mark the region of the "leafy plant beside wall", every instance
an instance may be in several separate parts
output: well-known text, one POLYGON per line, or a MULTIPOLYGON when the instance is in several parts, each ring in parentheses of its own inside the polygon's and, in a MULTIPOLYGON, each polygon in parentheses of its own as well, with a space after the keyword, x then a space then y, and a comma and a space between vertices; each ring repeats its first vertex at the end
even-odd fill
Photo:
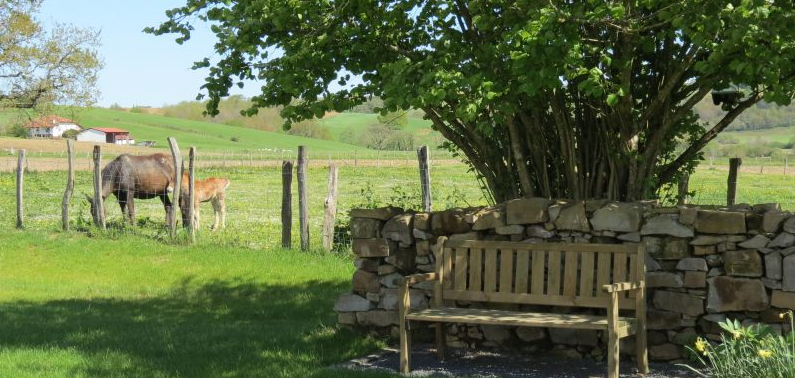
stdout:
POLYGON ((756 324, 746 327, 736 320, 727 320, 718 324, 725 332, 721 337, 720 344, 715 345, 704 339, 698 338, 695 344, 695 349, 689 347, 698 362, 705 367, 703 371, 688 365, 684 365, 703 377, 728 378, 742 377, 747 378, 795 378, 795 330, 792 310, 779 315, 783 318, 788 318, 791 332, 785 336, 775 334, 769 326, 762 324, 756 324))

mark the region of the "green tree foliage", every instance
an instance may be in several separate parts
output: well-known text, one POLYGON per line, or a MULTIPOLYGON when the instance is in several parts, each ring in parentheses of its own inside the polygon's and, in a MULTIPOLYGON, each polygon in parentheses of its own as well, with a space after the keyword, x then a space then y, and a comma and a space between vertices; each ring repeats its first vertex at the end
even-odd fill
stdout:
POLYGON ((99 33, 93 30, 77 28, 69 25, 59 24, 51 30, 45 30, 35 17, 42 0, 0 0, 0 108, 33 109, 52 104, 84 106, 94 104, 98 93, 95 87, 98 70, 103 66, 96 49, 99 44, 99 33))
POLYGON ((225 0, 187 0, 186 5, 166 12, 166 22, 147 31, 157 34, 175 33, 179 44, 190 39, 194 22, 208 22, 216 36, 216 60, 200 59, 194 68, 210 68, 203 90, 209 99, 207 111, 213 114, 232 86, 259 79, 263 91, 252 99, 252 114, 256 108, 283 105, 281 115, 289 122, 323 116, 327 110, 344 111, 378 95, 387 111, 422 109, 435 127, 471 163, 497 202, 522 195, 579 198, 599 197, 628 200, 652 197, 660 187, 675 182, 680 175, 693 169, 705 146, 743 112, 761 101, 787 105, 795 93, 795 5, 788 1, 748 0, 630 0, 624 1, 430 0, 307 0, 303 1, 255 0, 240 2, 225 0), (746 94, 713 124, 702 124, 692 108, 714 89, 742 87, 746 94), (332 82, 343 89, 333 92, 329 89, 332 82))

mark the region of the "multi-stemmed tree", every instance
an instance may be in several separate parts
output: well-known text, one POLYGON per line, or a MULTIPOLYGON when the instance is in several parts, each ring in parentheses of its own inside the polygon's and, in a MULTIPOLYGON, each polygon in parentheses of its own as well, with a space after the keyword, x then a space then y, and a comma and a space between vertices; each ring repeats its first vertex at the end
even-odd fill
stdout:
POLYGON ((795 92, 795 14, 793 2, 768 0, 596 0, 552 1, 524 0, 409 0, 392 1, 356 0, 188 0, 185 6, 167 11, 168 21, 146 31, 157 34, 178 33, 178 44, 190 39, 194 22, 207 22, 217 37, 216 56, 197 61, 194 68, 210 68, 203 88, 209 98, 207 110, 211 115, 232 86, 256 80, 263 87, 248 113, 255 113, 257 108, 284 105, 282 116, 291 121, 321 116, 327 111, 347 110, 374 95, 383 98, 386 112, 418 107, 477 171, 496 202, 519 196, 532 196, 634 200, 653 197, 658 190, 693 169, 704 147, 745 110, 762 100, 787 105, 795 92), (702 124, 692 107, 715 89, 726 112, 721 121, 710 125, 702 124))

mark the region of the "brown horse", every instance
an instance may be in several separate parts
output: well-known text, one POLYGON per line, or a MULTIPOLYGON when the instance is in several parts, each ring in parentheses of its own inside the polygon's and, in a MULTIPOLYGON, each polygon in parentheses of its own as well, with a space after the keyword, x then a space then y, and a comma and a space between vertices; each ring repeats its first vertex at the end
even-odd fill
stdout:
MULTIPOLYGON (((127 214, 131 223, 135 225, 135 214, 134 199, 149 199, 158 197, 163 204, 166 215, 166 222, 170 225, 172 204, 168 196, 168 187, 173 186, 174 176, 174 168, 171 156, 160 153, 143 156, 134 156, 127 154, 122 154, 106 165, 102 171, 102 201, 104 202, 111 193, 115 196, 121 208, 123 214, 127 214)), ((91 206, 91 212, 94 217, 96 213, 93 198, 86 196, 91 206)))

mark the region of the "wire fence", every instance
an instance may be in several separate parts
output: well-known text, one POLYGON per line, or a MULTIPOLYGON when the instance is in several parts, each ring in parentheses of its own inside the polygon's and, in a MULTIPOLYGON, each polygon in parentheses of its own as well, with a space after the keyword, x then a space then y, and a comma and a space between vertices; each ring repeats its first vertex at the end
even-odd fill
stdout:
MULTIPOLYGON (((249 152, 197 151, 195 165, 196 182, 213 177, 230 180, 224 191, 226 226, 223 230, 211 231, 215 210, 209 201, 199 205, 201 223, 197 227, 198 241, 256 248, 281 247, 282 213, 283 161, 291 161, 296 172, 296 150, 264 150, 259 153, 249 152)), ((416 152, 329 152, 308 150, 307 186, 308 222, 311 248, 320 248, 328 186, 329 167, 333 165, 339 168, 338 193, 334 238, 335 244, 345 246, 348 242, 348 211, 353 208, 391 205, 419 210, 423 209, 420 173, 416 152)), ((57 230, 61 228, 61 204, 67 180, 66 143, 61 151, 29 151, 25 164, 24 197, 24 226, 30 229, 57 230)), ((795 210, 795 162, 782 159, 745 159, 740 168, 737 203, 779 202, 785 210, 795 210)), ((149 199, 133 198, 135 226, 129 224, 114 193, 122 192, 124 177, 116 172, 104 203, 109 234, 133 233, 170 241, 163 198, 171 198, 167 185, 145 190, 149 199)), ((434 210, 485 205, 487 201, 475 174, 455 157, 445 152, 431 150, 429 170, 431 194, 434 210)), ((87 197, 93 197, 93 163, 90 151, 78 149, 75 160, 75 188, 69 212, 72 229, 85 232, 98 232, 93 226, 91 207, 87 197)), ((690 179, 691 204, 725 204, 728 166, 716 161, 704 163, 690 179)), ((12 200, 0 201, 0 230, 13 227, 16 216, 14 198, 17 151, 0 150, 0 195, 12 200)), ((291 245, 297 248, 300 244, 297 175, 293 174, 292 189, 291 245)), ((119 156, 118 152, 103 153, 101 167, 104 168, 119 156)), ((187 146, 182 146, 183 159, 187 162, 187 146)), ((151 153, 167 151, 152 148, 151 153)), ((175 212, 181 224, 181 211, 175 212)), ((180 226, 180 235, 186 235, 180 226)))
MULTIPOLYGON (((203 152, 198 150, 195 163, 197 190, 202 180, 215 177, 229 180, 229 185, 224 191, 226 226, 223 230, 211 231, 215 210, 209 202, 199 204, 200 222, 197 229, 198 241, 264 248, 281 246, 282 221, 281 217, 283 177, 282 161, 291 161, 294 167, 292 180, 292 246, 297 248, 300 244, 296 151, 273 152, 266 154, 203 152)), ((420 210, 422 206, 422 193, 416 152, 387 152, 380 154, 353 152, 317 152, 310 149, 308 153, 307 186, 308 222, 311 248, 320 248, 330 167, 335 165, 339 169, 338 196, 333 241, 344 248, 349 241, 347 226, 349 209, 392 205, 420 210)), ((131 178, 123 176, 120 170, 111 170, 103 180, 111 184, 103 191, 107 197, 104 203, 108 233, 134 233, 164 240, 169 240, 164 203, 160 199, 173 197, 162 180, 139 191, 142 198, 126 199, 124 194, 131 178), (134 228, 128 222, 129 213, 122 214, 122 205, 129 209, 129 202, 133 203, 135 219, 134 228), (115 193, 122 193, 120 202, 115 193)), ((28 153, 25 164, 24 197, 25 229, 57 230, 61 228, 61 203, 68 176, 66 155, 53 152, 28 153)), ((476 177, 464 164, 448 155, 431 151, 431 191, 435 209, 484 205, 486 201, 476 177)), ((89 197, 93 197, 93 160, 90 152, 78 151, 74 163, 76 170, 74 192, 69 213, 73 230, 95 232, 89 197)), ((0 160, 0 191, 8 198, 14 198, 16 159, 8 150, 0 160)), ((14 227, 15 205, 12 199, 0 205, 0 218, 7 227, 14 227)), ((103 153, 101 167, 105 168, 118 157, 117 153, 103 153)), ((184 169, 187 170, 187 147, 182 145, 184 169)), ((133 186, 141 186, 141 178, 132 178, 133 186)), ((181 213, 176 211, 177 219, 183 224, 181 213)))

